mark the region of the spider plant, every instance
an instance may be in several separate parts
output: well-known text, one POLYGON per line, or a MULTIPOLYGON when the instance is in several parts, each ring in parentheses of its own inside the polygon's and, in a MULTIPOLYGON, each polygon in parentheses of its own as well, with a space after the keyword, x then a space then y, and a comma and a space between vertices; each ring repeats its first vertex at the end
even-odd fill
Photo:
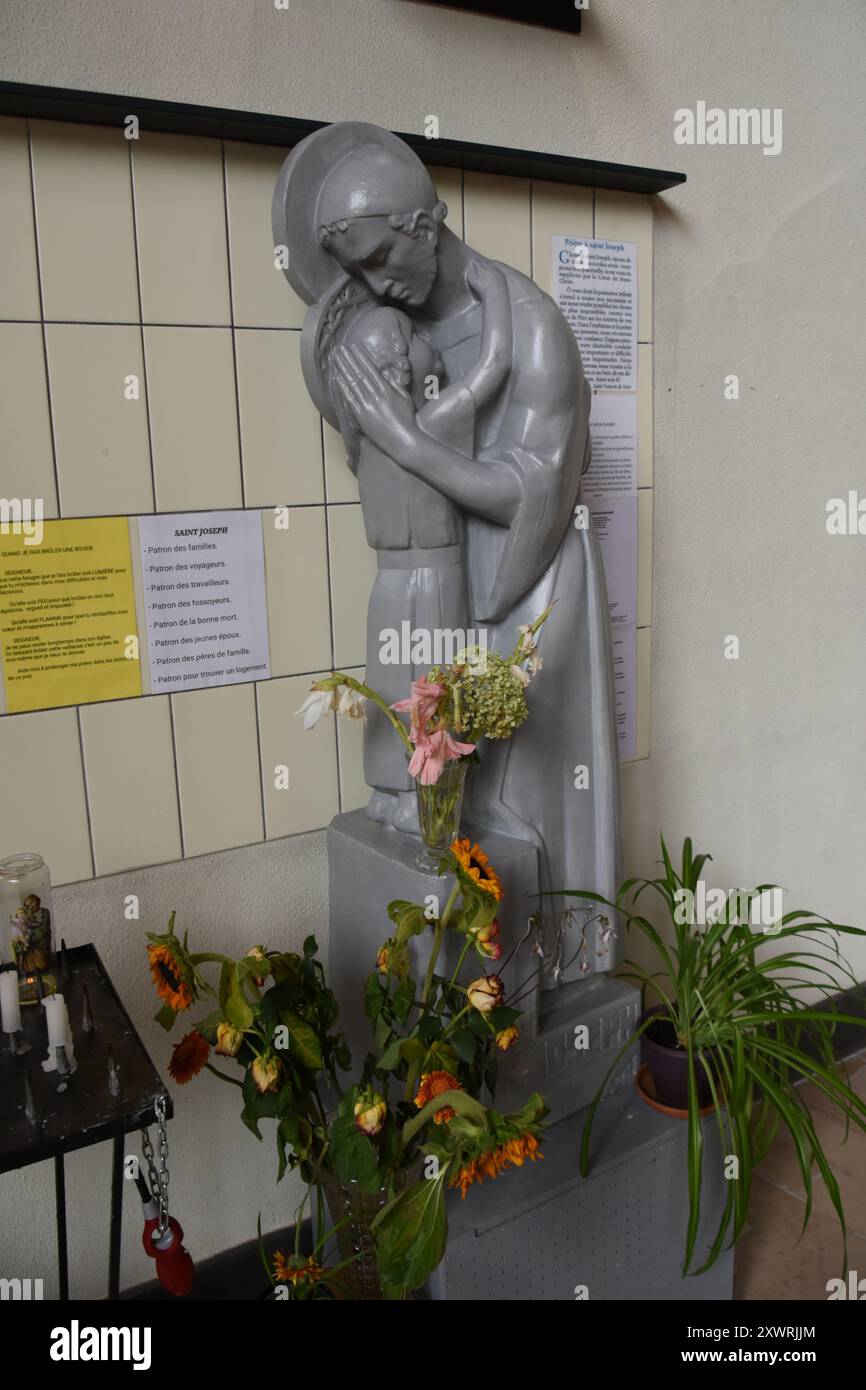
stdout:
MULTIPOLYGON (((817 1134, 812 1114, 797 1082, 807 1079, 845 1115, 847 1137, 849 1122, 866 1131, 866 1104, 847 1084, 833 1050, 833 1033, 838 1022, 866 1027, 866 1020, 804 1002, 803 991, 819 991, 825 998, 856 981, 839 949, 839 934, 866 936, 865 930, 835 923, 809 910, 793 909, 778 917, 770 932, 750 925, 752 902, 777 885, 766 884, 732 896, 710 925, 696 925, 683 907, 696 896, 702 869, 711 856, 693 851, 691 838, 684 841, 679 873, 661 839, 663 875, 655 879, 629 878, 620 886, 615 903, 589 890, 567 890, 564 895, 581 897, 614 910, 647 938, 661 967, 651 973, 632 960, 625 976, 641 983, 645 1009, 648 994, 654 995, 686 1055, 688 1079, 688 1179, 689 1211, 683 1273, 701 1274, 740 1236, 747 1218, 753 1169, 764 1159, 781 1125, 790 1133, 805 1192, 804 1231, 812 1212, 813 1164, 824 1183, 840 1223, 847 1271, 846 1225, 839 1186, 817 1134), (704 1135, 697 1092, 697 1067, 706 1075, 724 1154, 737 1158, 718 1229, 703 1264, 692 1270, 700 1222, 704 1135), (646 893, 660 900, 673 929, 671 942, 636 907, 646 893)), ((592 1126, 608 1080, 646 1029, 659 1017, 657 1013, 643 1021, 616 1058, 590 1106, 582 1137, 581 1172, 585 1177, 589 1169, 592 1126)))

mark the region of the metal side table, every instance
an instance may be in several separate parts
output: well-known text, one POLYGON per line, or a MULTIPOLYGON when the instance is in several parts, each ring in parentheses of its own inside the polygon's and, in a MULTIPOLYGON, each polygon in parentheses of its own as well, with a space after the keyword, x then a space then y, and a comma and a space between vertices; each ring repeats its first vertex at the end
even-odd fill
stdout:
POLYGON ((20 1044, 29 1044, 31 1050, 19 1056, 11 1053, 8 1036, 0 1034, 0 1174, 54 1158, 58 1269, 61 1301, 69 1298, 64 1154, 110 1140, 113 1146, 110 1212, 108 1298, 117 1299, 119 1292, 125 1137, 156 1121, 156 1099, 165 1097, 166 1119, 173 1116, 172 1100, 132 1023, 93 944, 65 950, 65 964, 54 971, 68 1008, 77 1068, 65 1083, 56 1071, 45 1073, 41 1064, 48 1052, 45 1012, 41 1005, 22 1006, 20 1044), (29 1079, 37 1118, 31 1120, 25 1111, 25 1072, 29 1079), (85 986, 93 1027, 89 1033, 84 1031, 85 986), (112 1090, 108 1082, 111 1053, 118 1073, 112 1090))

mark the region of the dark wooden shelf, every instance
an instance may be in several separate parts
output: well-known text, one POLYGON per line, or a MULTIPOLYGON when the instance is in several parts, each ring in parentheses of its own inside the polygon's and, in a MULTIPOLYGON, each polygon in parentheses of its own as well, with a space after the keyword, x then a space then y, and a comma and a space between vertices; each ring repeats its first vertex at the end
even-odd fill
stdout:
MULTIPOLYGON (((138 115, 141 130, 206 136, 290 148, 324 122, 145 98, 0 81, 0 114, 121 127, 129 114, 138 115)), ((652 195, 686 182, 686 174, 590 159, 571 155, 536 152, 447 139, 427 140, 423 135, 396 131, 428 165, 505 175, 587 187, 619 190, 652 195)))

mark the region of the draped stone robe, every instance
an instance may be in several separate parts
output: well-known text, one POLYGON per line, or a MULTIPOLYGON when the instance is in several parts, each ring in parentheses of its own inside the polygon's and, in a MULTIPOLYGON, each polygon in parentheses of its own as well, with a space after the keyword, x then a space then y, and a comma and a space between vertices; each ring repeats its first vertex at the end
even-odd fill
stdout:
MULTIPOLYGON (((614 898, 619 878, 618 753, 615 727, 609 615, 601 555, 593 528, 575 525, 581 478, 590 461, 589 422, 591 395, 573 334, 555 303, 522 273, 499 263, 510 290, 514 341, 512 371, 500 393, 476 418, 474 458, 507 464, 519 483, 520 501, 511 525, 501 526, 467 513, 466 540, 470 621, 487 628, 489 646, 505 654, 515 646, 518 625, 531 622, 556 598, 556 604, 539 637, 543 667, 527 689, 530 718, 509 741, 483 740, 481 762, 469 782, 469 814, 474 824, 533 841, 539 849, 541 890, 587 887, 614 898), (575 788, 576 768, 588 767, 589 788, 575 788)), ((459 381, 478 357, 482 310, 478 304, 448 319, 424 324, 444 363, 448 382, 459 381)), ((610 969, 622 954, 614 939, 604 940, 596 925, 587 936, 587 949, 562 978, 566 980, 610 969)), ((544 915, 560 910, 567 900, 549 900, 544 915)))

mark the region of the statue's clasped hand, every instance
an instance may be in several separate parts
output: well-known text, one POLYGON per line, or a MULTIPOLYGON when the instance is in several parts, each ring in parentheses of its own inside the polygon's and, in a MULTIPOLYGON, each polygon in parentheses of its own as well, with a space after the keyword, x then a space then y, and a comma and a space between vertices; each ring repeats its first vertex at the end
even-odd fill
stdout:
POLYGON ((385 378, 366 349, 355 345, 336 349, 334 360, 336 379, 348 409, 356 425, 371 442, 399 463, 402 452, 412 447, 418 431, 415 416, 415 406, 410 396, 385 378))

